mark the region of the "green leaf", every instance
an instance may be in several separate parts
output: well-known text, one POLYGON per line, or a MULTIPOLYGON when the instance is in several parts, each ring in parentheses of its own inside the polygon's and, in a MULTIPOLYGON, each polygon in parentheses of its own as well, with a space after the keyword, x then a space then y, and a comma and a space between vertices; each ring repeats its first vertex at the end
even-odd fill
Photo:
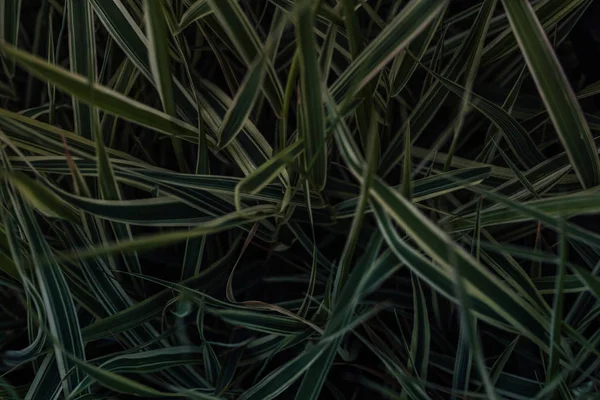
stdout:
POLYGON ((180 136, 189 140, 195 140, 197 133, 196 129, 188 124, 126 97, 101 85, 91 84, 84 78, 47 63, 41 59, 3 43, 0 48, 8 55, 16 59, 19 64, 41 79, 49 82, 94 106, 117 116, 172 136, 180 136))
POLYGON ((600 298, 600 278, 593 275, 588 271, 583 268, 575 266, 569 266, 576 274, 581 281, 587 288, 596 298, 600 298))
MULTIPOLYGON (((573 11, 578 8, 584 11, 590 3, 586 0, 575 0, 567 2, 560 0, 550 0, 536 3, 534 8, 544 30, 549 32, 551 29, 556 27, 558 23, 570 16, 577 15, 573 11), (581 5, 587 2, 586 6, 581 5)), ((512 33, 511 27, 504 23, 503 25, 504 29, 485 49, 484 54, 483 63, 487 64, 502 58, 518 50, 519 46, 515 37, 512 33)))
POLYGON ((408 200, 412 200, 413 191, 412 176, 412 163, 411 148, 412 146, 410 132, 410 123, 407 124, 407 129, 404 133, 405 139, 403 171, 402 186, 402 193, 408 200))
MULTIPOLYGON (((369 341, 362 335, 355 332, 355 334, 364 345, 372 351, 375 355, 384 365, 388 373, 393 376, 401 385, 411 399, 420 400, 429 400, 430 398, 426 391, 420 386, 420 382, 407 374, 402 366, 399 365, 390 354, 390 350, 386 351, 380 348, 384 346, 376 346, 374 342, 369 341)), ((368 385, 380 393, 384 394, 389 393, 389 390, 380 390, 378 386, 368 385)))
MULTIPOLYGON (((513 200, 507 197, 485 189, 481 190, 475 187, 469 187, 468 189, 474 192, 487 197, 507 207, 517 214, 523 216, 527 220, 531 219, 541 221, 544 225, 558 229, 561 225, 561 218, 550 215, 535 208, 513 200)), ((575 240, 580 243, 592 246, 597 246, 597 241, 600 240, 600 236, 593 232, 582 228, 574 224, 567 222, 565 226, 565 233, 570 239, 575 240)), ((555 209, 555 215, 561 216, 563 215, 560 211, 555 209)), ((561 204, 569 204, 564 202, 561 204)))
MULTIPOLYGON (((246 64, 251 64, 254 60, 258 58, 262 47, 255 31, 250 22, 237 2, 209 0, 210 7, 222 23, 222 25, 233 44, 246 64)), ((281 112, 283 101, 283 92, 274 69, 270 64, 267 64, 267 75, 263 87, 263 92, 278 116, 281 112)))
POLYGON ((164 291, 128 307, 96 321, 90 325, 82 329, 82 335, 83 339, 86 343, 106 337, 107 335, 116 334, 130 330, 156 317, 163 309, 166 302, 172 298, 172 292, 164 291))
POLYGON ((378 288, 381 283, 401 266, 391 258, 388 252, 377 259, 377 255, 383 242, 380 234, 376 234, 371 238, 368 249, 362 262, 358 262, 356 266, 341 289, 339 295, 335 297, 335 304, 321 340, 320 344, 327 346, 324 352, 318 355, 316 362, 307 372, 297 393, 296 398, 301 399, 308 398, 313 399, 318 397, 322 389, 328 372, 332 365, 344 334, 352 329, 352 317, 358 302, 372 291, 378 288))
POLYGON ((331 95, 337 103, 350 98, 370 81, 385 65, 414 39, 418 34, 424 30, 445 7, 447 1, 433 0, 411 0, 402 10, 386 27, 352 62, 337 79, 331 88, 331 95))
POLYGON ((218 140, 218 147, 222 149, 228 146, 235 138, 246 121, 258 97, 259 92, 266 70, 268 62, 266 54, 261 52, 256 60, 250 65, 249 70, 236 95, 233 101, 233 105, 228 109, 217 134, 218 140))
MULTIPOLYGON (((173 293, 172 288, 169 287, 157 293, 126 308, 112 314, 104 318, 97 320, 93 323, 82 329, 82 335, 86 343, 92 341, 114 334, 118 334, 132 329, 158 316, 164 310, 164 305, 170 301, 173 297, 173 293)), ((232 260, 238 247, 239 240, 233 242, 227 254, 211 265, 203 269, 200 273, 181 282, 184 287, 193 288, 201 288, 210 293, 210 282, 218 276, 219 270, 232 260)))
POLYGON ((61 381, 53 354, 48 354, 41 363, 34 380, 27 391, 26 396, 28 398, 42 398, 42 396, 53 399, 57 399, 60 394, 61 385, 61 381))
POLYGON ((76 223, 80 220, 77 212, 66 204, 63 200, 40 183, 24 174, 19 172, 14 173, 2 174, 4 178, 9 180, 20 192, 27 201, 37 210, 42 214, 49 217, 64 219, 76 223))
MULTIPOLYGON (((90 0, 96 14, 111 36, 124 52, 140 71, 150 82, 154 82, 150 68, 148 42, 131 15, 120 0, 90 0)), ((231 99, 219 88, 205 80, 196 83, 199 92, 195 94, 199 104, 194 99, 177 79, 173 78, 174 85, 173 89, 178 112, 183 120, 196 124, 198 117, 198 108, 207 128, 215 134, 231 103, 231 99)), ((248 124, 243 128, 237 140, 226 149, 245 174, 249 173, 268 159, 272 152, 271 146, 261 136, 254 125, 248 124)), ((186 124, 185 130, 196 140, 198 134, 197 130, 186 124)), ((205 135, 209 145, 214 147, 215 139, 211 136, 205 135)), ((156 121, 149 120, 152 129, 157 129, 156 121)), ((256 58, 249 58, 248 64, 256 58)), ((228 64, 222 68, 231 68, 228 64)), ((211 36, 206 39, 211 43, 211 36)), ((171 126, 164 129, 175 128, 171 126)), ((182 129, 177 125, 178 131, 182 129)))
POLYGON ((272 372, 255 385, 243 393, 239 398, 241 400, 257 400, 261 399, 268 400, 275 398, 288 388, 294 382, 314 363, 317 357, 324 350, 324 346, 315 346, 287 362, 283 367, 272 372))
MULTIPOLYGON (((577 194, 560 196, 538 200, 523 202, 521 204, 526 207, 530 207, 549 216, 558 217, 562 216, 566 217, 580 215, 592 214, 597 213, 599 209, 598 201, 599 195, 593 192, 582 192, 577 194)), ((495 206, 491 208, 483 210, 481 214, 481 226, 484 227, 495 225, 527 221, 533 220, 531 216, 508 206, 495 206)), ((472 222, 461 218, 453 222, 453 229, 461 230, 468 226, 472 226, 472 222)), ((473 214, 464 215, 469 219, 473 214)))
MULTIPOLYGON (((325 3, 318 2, 317 15, 325 21, 329 21, 338 25, 343 25, 343 18, 340 16, 338 11, 333 9, 325 3)), ((293 11, 295 4, 294 0, 268 0, 272 3, 278 7, 285 10, 293 11)))
POLYGON ((485 0, 482 4, 474 25, 471 29, 472 36, 476 38, 469 53, 466 63, 464 67, 466 71, 465 76, 462 81, 464 82, 465 89, 462 96, 454 129, 454 135, 448 153, 448 158, 444 166, 444 170, 448 170, 451 164, 451 159, 454 155, 463 126, 466 115, 468 111, 468 105, 470 101, 471 91, 473 87, 479 67, 484 42, 496 5, 496 0, 485 0))
POLYGON ((193 4, 189 6, 183 15, 182 15, 178 25, 178 31, 181 32, 190 25, 195 22, 213 13, 212 12, 207 0, 196 0, 193 4))
POLYGON ((138 237, 128 241, 123 241, 102 246, 94 247, 64 255, 64 259, 84 259, 118 253, 125 253, 134 251, 139 252, 182 241, 191 237, 197 237, 234 228, 241 224, 259 221, 274 215, 278 211, 271 206, 257 206, 247 208, 242 211, 233 213, 201 223, 197 224, 193 229, 168 232, 138 237))
POLYGON ((550 352, 549 363, 546 376, 546 382, 548 383, 557 376, 559 367, 560 355, 559 351, 562 346, 562 335, 561 335, 563 320, 563 308, 564 298, 563 293, 567 255, 567 235, 561 234, 559 253, 560 261, 558 267, 558 275, 556 278, 554 299, 552 308, 553 310, 551 323, 552 327, 550 338, 550 352))
POLYGON ((431 43, 445 15, 445 10, 442 11, 434 22, 428 25, 428 27, 413 40, 408 47, 408 51, 416 57, 416 60, 411 57, 407 57, 405 53, 401 53, 395 58, 390 71, 390 80, 392 83, 392 96, 397 96, 404 88, 416 70, 418 65, 418 61, 420 61, 431 43))
POLYGON ((26 237, 32 256, 35 278, 43 303, 43 312, 54 342, 53 350, 61 381, 63 391, 66 397, 76 387, 83 377, 82 371, 76 368, 71 373, 70 369, 75 366, 68 358, 67 353, 77 354, 81 359, 85 357, 79 322, 73 298, 64 275, 60 268, 31 211, 19 198, 10 196, 20 225, 26 237))
MULTIPOLYGON (((19 33, 20 18, 22 2, 21 0, 4 0, 0 5, 0 19, 1 23, 0 28, 0 43, 6 42, 16 47, 18 45, 19 33)), ((15 63, 9 63, 9 69, 11 74, 14 74, 15 63)))
MULTIPOLYGON (((549 325, 549 316, 540 313, 532 308, 500 282, 461 248, 453 245, 452 239, 436 225, 426 219, 411 203, 378 179, 375 179, 370 193, 375 203, 385 211, 389 218, 399 225, 434 261, 440 265, 439 272, 445 274, 449 274, 453 264, 459 263, 468 292, 478 297, 495 312, 512 325, 516 327, 542 347, 546 347, 545 339, 549 325)), ((335 134, 339 149, 349 167, 356 178, 362 179, 361 171, 363 164, 355 144, 343 122, 338 118, 335 134)), ((331 111, 336 111, 329 103, 331 111)), ((390 241, 392 236, 385 236, 390 241)), ((389 244, 393 249, 393 241, 389 244)))
MULTIPOLYGON (((357 0, 342 0, 340 5, 343 12, 345 28, 351 60, 355 60, 360 53, 364 50, 364 43, 363 34, 360 29, 359 20, 356 12, 357 0)), ((369 120, 373 115, 372 109, 374 97, 372 84, 366 84, 363 88, 352 94, 364 100, 357 106, 355 112, 356 123, 362 146, 365 151, 368 146, 369 136, 373 133, 371 130, 371 124, 369 120)))
MULTIPOLYGON (((336 41, 337 31, 337 26, 333 23, 329 25, 326 33, 324 42, 321 49, 319 56, 319 64, 323 82, 327 82, 330 74, 331 68, 332 59, 334 51, 334 46, 336 41)), ((287 87, 286 92, 287 94, 287 87)))
POLYGON ((411 281, 413 292, 414 316, 412 333, 410 345, 410 350, 411 362, 410 369, 415 371, 416 375, 423 381, 427 379, 429 364, 429 359, 431 340, 431 330, 429 318, 429 314, 425 297, 419 278, 413 275, 411 281))
MULTIPOLYGON (((453 272, 456 296, 461 307, 460 311, 461 315, 461 337, 455 367, 456 372, 455 374, 453 388, 468 390, 468 384, 472 360, 473 359, 488 398, 493 399, 498 398, 494 387, 491 382, 485 362, 482 347, 482 343, 477 330, 477 320, 472 317, 471 310, 471 303, 463 281, 462 270, 460 263, 456 263, 453 272), (466 373, 466 379, 462 380, 466 373)), ((479 242, 480 232, 479 213, 480 207, 478 206, 476 223, 471 252, 476 245, 477 260, 479 260, 479 242)), ((453 256, 449 256, 451 262, 453 256)))
POLYGON ((517 2, 502 0, 513 31, 558 135, 568 155, 574 170, 582 186, 588 188, 598 185, 600 181, 600 161, 590 131, 579 104, 542 27, 531 6, 528 2, 517 2))
POLYGON ((305 165, 306 170, 316 190, 322 190, 325 185, 327 174, 327 154, 324 112, 322 97, 323 86, 317 57, 316 42, 313 30, 314 22, 314 15, 311 0, 303 0, 297 7, 296 35, 298 39, 300 70, 300 101, 302 109, 302 135, 305 149, 304 153, 305 165))
MULTIPOLYGON (((491 169, 488 167, 471 168, 459 169, 412 181, 412 201, 416 203, 432 198, 453 192, 470 185, 476 185, 480 183, 490 176, 491 169)), ((351 198, 335 205, 336 214, 337 218, 347 218, 353 216, 353 211, 358 201, 358 198, 351 198)), ((400 192, 402 189, 402 184, 392 188, 400 192)), ((365 212, 372 212, 370 205, 365 212)))
POLYGON ((510 343, 500 355, 496 361, 492 366, 489 373, 492 385, 496 386, 501 374, 514 351, 517 344, 518 344, 519 336, 510 343))
POLYGON ((376 289, 380 283, 396 271, 400 266, 388 253, 374 260, 381 246, 381 236, 375 236, 365 261, 359 264, 350 276, 348 282, 336 302, 335 309, 332 313, 332 318, 327 325, 321 341, 301 354, 296 358, 269 374, 256 385, 243 394, 242 399, 270 399, 275 397, 286 389, 305 372, 308 371, 304 378, 302 387, 297 394, 300 398, 307 398, 303 395, 317 396, 320 390, 327 373, 323 373, 330 367, 340 342, 348 326, 357 303, 372 290, 376 289))
MULTIPOLYGON (((95 58, 96 54, 93 18, 91 8, 88 2, 82 2, 75 0, 70 0, 66 3, 69 16, 69 46, 70 70, 74 73, 83 76, 89 80, 89 85, 96 81, 95 58)), ((93 136, 92 132, 94 121, 93 110, 89 105, 80 101, 81 100, 73 96, 72 100, 75 117, 75 132, 89 139, 93 136)))
MULTIPOLYGON (((258 130, 254 124, 247 120, 241 131, 236 138, 226 149, 242 170, 246 175, 250 173, 259 165, 267 161, 272 154, 272 148, 265 138, 258 130)), ((204 112, 206 110, 206 115, 203 113, 208 128, 213 132, 217 132, 219 124, 222 119, 233 102, 222 90, 212 83, 205 80, 200 80, 198 98, 204 112)), ((209 144, 212 144, 210 135, 206 137, 209 139, 209 144)))
POLYGON ((69 354, 69 359, 90 377, 95 380, 103 386, 112 390, 118 393, 128 394, 137 396, 141 396, 149 398, 162 397, 180 397, 174 393, 168 393, 162 392, 140 383, 107 370, 94 366, 79 359, 69 354))
POLYGON ((7 398, 5 399, 14 400, 20 400, 20 398, 15 388, 7 382, 4 378, 0 378, 0 387, 2 390, 1 394, 7 398))
POLYGON ((281 315, 271 314, 249 310, 237 309, 217 309, 207 308, 207 313, 218 317, 222 319, 226 322, 233 325, 244 327, 253 331, 261 332, 269 334, 290 335, 302 333, 307 327, 307 325, 295 319, 281 315))
POLYGON ((228 146, 234 139, 243 127, 256 103, 265 74, 268 68, 272 67, 270 60, 272 53, 274 53, 275 42, 278 40, 287 21, 287 18, 280 18, 274 25, 265 45, 257 55, 257 57, 249 67, 247 74, 230 106, 225 115, 217 133, 218 141, 218 145, 220 149, 228 146))
POLYGON ((422 66, 450 91, 457 95, 462 97, 466 96, 471 98, 470 104, 493 122, 496 126, 504 135, 514 153, 525 167, 531 168, 544 161, 545 157, 538 149, 526 130, 507 112, 502 108, 474 93, 470 92, 466 92, 465 88, 440 75, 435 73, 424 66, 422 66))
MULTIPOLYGON (((197 347, 187 346, 175 346, 164 349, 149 350, 138 353, 118 355, 100 363, 97 368, 114 373, 141 374, 149 374, 154 372, 176 367, 182 365, 189 365, 200 364, 202 361, 200 357, 201 349, 197 347)), ((81 382, 76 390, 70 395, 72 396, 86 389, 93 382, 93 376, 90 374, 81 382)))
MULTIPOLYGON (((170 49, 169 39, 170 33, 168 30, 166 18, 167 11, 166 6, 163 0, 145 0, 144 4, 146 28, 148 36, 150 69, 157 89, 160 97, 162 106, 165 113, 172 117, 176 117, 176 107, 171 74, 170 49)), ((183 171, 187 171, 188 169, 184 156, 182 144, 177 138, 172 138, 172 142, 179 168, 183 171)))
POLYGON ((364 173, 358 201, 352 222, 340 260, 339 270, 337 280, 340 288, 345 288, 346 283, 351 261, 355 251, 358 237, 362 227, 364 215, 366 210, 369 198, 369 190, 372 183, 376 168, 379 143, 376 120, 373 111, 368 118, 370 121, 367 140, 367 158, 365 167, 363 173, 364 173))
MULTIPOLYGON (((93 157, 93 151, 95 148, 94 142, 70 132, 16 113, 0 109, 0 125, 7 131, 6 134, 11 137, 21 137, 22 134, 31 141, 38 140, 44 144, 46 150, 54 150, 49 154, 61 154, 64 161, 64 149, 63 138, 66 140, 71 152, 75 155, 82 156, 89 159, 93 157), (78 150, 83 150, 84 154, 78 150), (57 149, 61 149, 60 153, 57 149)), ((122 159, 126 159, 132 161, 139 161, 138 159, 126 153, 109 148, 105 151, 110 155, 122 159)))
MULTIPOLYGON (((458 394, 468 389, 468 385, 471 379, 472 374, 473 354, 473 350, 470 345, 468 336, 467 327, 461 324, 458 347, 457 347, 452 380, 452 389, 453 395, 452 400, 457 400, 459 395, 458 394)), ((460 297, 458 297, 459 303, 460 305, 460 297)))
POLYGON ((301 153, 303 149, 301 141, 297 141, 280 152, 264 164, 259 167, 252 173, 243 179, 239 181, 235 188, 235 202, 237 210, 241 209, 241 199, 242 193, 256 194, 260 192, 275 179, 286 166, 293 162, 301 153))
POLYGON ((600 93, 600 81, 596 81, 577 92, 577 97, 578 99, 582 99, 588 97, 593 96, 600 93))

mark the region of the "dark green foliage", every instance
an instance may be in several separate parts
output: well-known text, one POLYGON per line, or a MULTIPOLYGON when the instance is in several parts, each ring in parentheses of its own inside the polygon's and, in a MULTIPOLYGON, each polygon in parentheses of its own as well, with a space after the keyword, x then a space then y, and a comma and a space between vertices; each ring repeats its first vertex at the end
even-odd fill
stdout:
POLYGON ((600 19, 598 3, 591 0, 252 0, 0 0, 0 399, 113 399, 120 398, 262 399, 592 399, 599 395, 600 225, 599 95, 600 47, 593 21, 600 19))

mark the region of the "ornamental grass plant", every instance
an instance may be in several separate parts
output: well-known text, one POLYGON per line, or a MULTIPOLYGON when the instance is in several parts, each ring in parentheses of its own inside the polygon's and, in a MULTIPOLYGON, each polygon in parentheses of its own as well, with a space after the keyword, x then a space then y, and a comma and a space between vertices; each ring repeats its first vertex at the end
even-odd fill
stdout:
POLYGON ((127 399, 132 398, 353 400, 362 399, 600 399, 600 157, 600 81, 599 0, 0 0, 0 399, 127 399))

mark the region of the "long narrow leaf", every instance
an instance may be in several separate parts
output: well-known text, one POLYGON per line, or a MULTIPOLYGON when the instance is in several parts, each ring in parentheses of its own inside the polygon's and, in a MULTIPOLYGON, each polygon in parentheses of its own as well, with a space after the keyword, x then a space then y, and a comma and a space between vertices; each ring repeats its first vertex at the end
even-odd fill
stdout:
POLYGON ((322 190, 326 182, 327 170, 327 152, 325 132, 324 109, 321 95, 323 88, 317 57, 315 36, 313 32, 314 20, 314 15, 311 1, 303 0, 297 8, 296 34, 298 38, 300 70, 300 100, 302 108, 302 123, 305 151, 304 155, 305 161, 305 167, 317 190, 322 190))
POLYGON ((583 187, 587 188, 595 186, 600 182, 600 161, 587 123, 571 87, 565 76, 545 33, 529 2, 502 0, 514 33, 533 77, 559 137, 567 153, 575 171, 583 187))

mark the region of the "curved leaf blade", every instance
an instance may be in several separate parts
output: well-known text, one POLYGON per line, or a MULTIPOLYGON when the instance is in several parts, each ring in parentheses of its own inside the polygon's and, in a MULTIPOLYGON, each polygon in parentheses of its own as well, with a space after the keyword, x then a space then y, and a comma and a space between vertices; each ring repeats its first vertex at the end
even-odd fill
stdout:
POLYGON ((526 1, 519 1, 503 0, 504 7, 517 40, 548 112, 559 137, 567 153, 580 182, 584 188, 589 188, 600 184, 600 163, 591 133, 580 106, 552 48, 550 43, 530 3, 526 1))
POLYGON ((316 42, 314 31, 314 25, 315 19, 311 1, 305 0, 297 7, 296 37, 297 35, 300 61, 300 85, 301 91, 300 98, 302 109, 301 117, 303 120, 301 124, 305 150, 304 156, 305 160, 305 167, 311 179, 317 190, 322 190, 325 185, 327 174, 327 155, 324 110, 322 98, 322 81, 317 57, 316 42))

